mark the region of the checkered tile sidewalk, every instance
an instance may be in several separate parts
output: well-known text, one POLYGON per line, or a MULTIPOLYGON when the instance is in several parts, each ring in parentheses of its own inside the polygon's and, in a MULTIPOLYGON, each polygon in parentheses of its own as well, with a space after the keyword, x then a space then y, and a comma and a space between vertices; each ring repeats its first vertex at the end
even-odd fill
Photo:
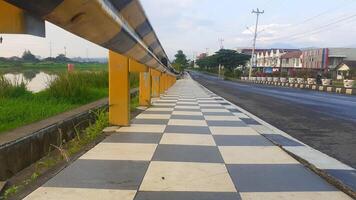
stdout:
MULTIPOLYGON (((286 199, 290 200, 311 199, 315 200, 334 199, 352 199, 310 171, 278 147, 257 132, 257 128, 264 128, 259 123, 240 112, 238 108, 200 86, 190 78, 179 80, 167 93, 153 103, 151 107, 133 119, 131 127, 123 127, 118 130, 48 182, 27 197, 27 199, 96 199, 145 200, 202 200, 258 199, 265 200, 286 199)), ((277 139, 282 140, 292 146, 297 145, 280 135, 277 139)))

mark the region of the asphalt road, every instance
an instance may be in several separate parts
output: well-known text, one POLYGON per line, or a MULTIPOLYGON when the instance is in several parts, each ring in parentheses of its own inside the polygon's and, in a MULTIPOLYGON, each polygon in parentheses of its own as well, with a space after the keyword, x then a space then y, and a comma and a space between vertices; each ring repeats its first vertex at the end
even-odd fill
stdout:
POLYGON ((191 71, 191 77, 212 91, 230 101, 252 113, 267 122, 314 148, 344 163, 356 168, 356 96, 350 96, 298 89, 253 84, 239 83, 221 80, 216 77, 191 71))

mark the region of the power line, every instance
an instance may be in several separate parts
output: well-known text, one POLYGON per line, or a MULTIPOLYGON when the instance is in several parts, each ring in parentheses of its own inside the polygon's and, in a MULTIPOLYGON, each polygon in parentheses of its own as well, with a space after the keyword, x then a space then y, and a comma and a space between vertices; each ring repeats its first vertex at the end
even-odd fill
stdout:
POLYGON ((306 36, 310 34, 316 34, 313 32, 318 31, 319 31, 329 27, 330 26, 337 24, 341 22, 349 20, 356 17, 356 14, 354 14, 352 15, 338 19, 335 20, 337 21, 334 21, 325 25, 320 26, 312 30, 306 31, 305 31, 302 33, 298 33, 286 36, 278 37, 280 38, 276 38, 273 40, 280 40, 289 39, 289 40, 298 38, 306 36))

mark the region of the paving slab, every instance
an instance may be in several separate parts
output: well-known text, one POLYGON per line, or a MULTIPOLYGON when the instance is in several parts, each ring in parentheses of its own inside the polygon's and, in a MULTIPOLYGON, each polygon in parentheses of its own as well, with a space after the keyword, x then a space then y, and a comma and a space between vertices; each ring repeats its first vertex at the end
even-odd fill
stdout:
MULTIPOLYGON (((276 141, 292 148, 296 148, 303 144, 285 135, 277 135, 272 132, 264 131, 265 136, 261 134, 259 130, 271 130, 265 127, 257 120, 251 118, 233 105, 202 87, 187 76, 180 80, 159 99, 155 99, 154 106, 145 111, 132 120, 132 126, 112 128, 114 133, 27 197, 27 199, 103 199, 144 200, 148 199, 161 200, 216 200, 249 199, 253 200, 306 199, 320 200, 329 199, 342 200, 351 198, 308 169, 276 145, 276 141)), ((332 173, 340 175, 349 173, 349 171, 333 171, 332 173)))

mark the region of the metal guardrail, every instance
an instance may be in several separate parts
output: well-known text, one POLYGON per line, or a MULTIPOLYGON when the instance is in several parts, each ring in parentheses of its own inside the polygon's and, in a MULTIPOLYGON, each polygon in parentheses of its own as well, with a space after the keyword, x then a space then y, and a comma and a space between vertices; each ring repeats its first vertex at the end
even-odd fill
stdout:
MULTIPOLYGON (((37 25, 39 20, 48 21, 70 32, 96 44, 113 51, 131 58, 143 64, 162 72, 166 72, 172 75, 178 74, 171 65, 168 58, 141 5, 139 0, 45 0, 33 0, 29 1, 25 0, 4 0, 7 2, 21 9, 30 14, 35 20, 37 25)), ((42 26, 35 26, 40 28, 42 26)))

